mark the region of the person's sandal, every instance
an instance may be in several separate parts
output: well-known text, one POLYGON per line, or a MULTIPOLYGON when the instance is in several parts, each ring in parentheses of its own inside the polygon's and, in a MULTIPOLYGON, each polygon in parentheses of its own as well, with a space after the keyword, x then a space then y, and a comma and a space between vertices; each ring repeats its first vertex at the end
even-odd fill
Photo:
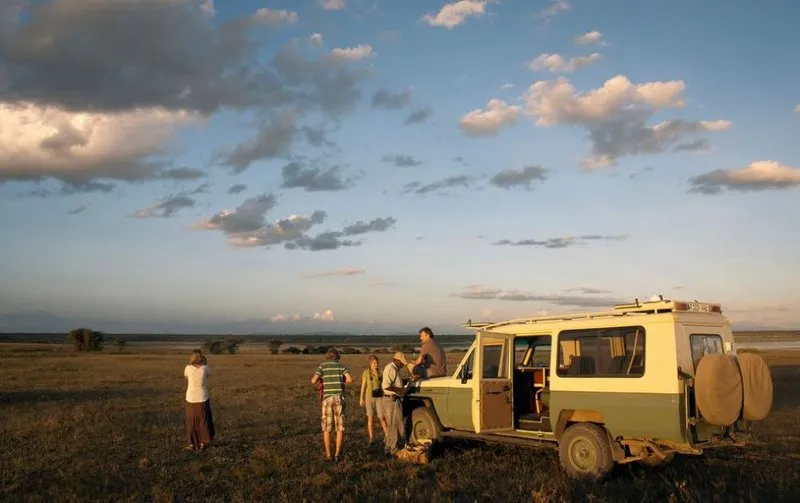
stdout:
POLYGON ((184 450, 193 451, 195 450, 195 448, 194 444, 190 444, 184 448, 184 450))

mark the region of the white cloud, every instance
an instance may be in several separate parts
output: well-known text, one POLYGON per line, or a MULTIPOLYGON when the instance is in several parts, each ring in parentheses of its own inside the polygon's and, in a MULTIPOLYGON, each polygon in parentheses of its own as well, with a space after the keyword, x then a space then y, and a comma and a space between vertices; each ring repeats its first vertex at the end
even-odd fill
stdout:
POLYGON ((530 86, 524 97, 527 103, 528 112, 538 117, 537 124, 544 126, 555 124, 572 124, 608 120, 624 108, 632 105, 643 104, 658 109, 669 107, 680 108, 685 105, 682 96, 685 86, 683 81, 650 82, 642 84, 634 84, 625 76, 619 75, 606 81, 602 87, 585 94, 578 94, 568 79, 563 77, 548 81, 539 81, 530 86))
POLYGON ((283 314, 277 314, 270 317, 270 322, 275 322, 300 321, 304 317, 297 313, 293 315, 283 314))
POLYGON ((331 56, 336 59, 347 61, 357 61, 362 60, 374 55, 371 45, 363 44, 354 47, 344 48, 336 48, 331 51, 331 56))
POLYGON ((319 4, 323 9, 328 10, 341 10, 346 8, 346 0, 319 0, 319 4))
POLYGON ((575 43, 581 45, 587 45, 596 43, 600 42, 602 37, 602 33, 598 31, 591 31, 582 35, 575 37, 575 43))
POLYGON ((800 168, 793 168, 772 160, 755 161, 744 168, 725 170, 716 170, 691 178, 689 183, 693 186, 689 191, 707 194, 719 194, 723 189, 743 191, 758 191, 772 189, 786 189, 800 186, 800 168))
POLYGON ((284 10, 280 10, 265 8, 259 8, 252 17, 257 22, 265 24, 274 25, 283 23, 288 24, 296 24, 299 20, 297 13, 284 10))
POLYGON ((540 12, 540 16, 547 19, 555 17, 559 12, 565 12, 571 10, 572 6, 570 0, 553 0, 551 4, 540 12))
POLYGON ((309 38, 310 43, 315 46, 318 47, 322 46, 324 43, 323 35, 319 33, 313 33, 309 38))
POLYGON ((216 13, 214 2, 214 0, 204 0, 200 7, 200 8, 206 15, 210 16, 214 16, 216 13))
POLYGON ((26 103, 14 105, 0 103, 0 179, 35 180, 54 178, 68 182, 104 178, 132 181, 153 178, 158 167, 145 163, 145 158, 163 153, 178 126, 196 123, 202 119, 199 114, 155 108, 115 112, 71 112, 60 108, 26 103))
POLYGON ((497 99, 493 99, 488 102, 486 109, 476 109, 469 112, 462 117, 460 121, 460 126, 465 133, 475 136, 491 136, 496 135, 503 127, 516 124, 522 112, 522 108, 518 106, 508 105, 504 101, 497 99))
POLYGON ((314 320, 325 321, 335 321, 335 315, 333 311, 329 309, 321 312, 316 312, 312 315, 314 320))
POLYGON ((800 104, 798 104, 795 108, 795 110, 794 108, 795 113, 800 114, 800 104))
POLYGON ((590 55, 573 57, 566 61, 560 54, 542 54, 528 63, 529 68, 536 71, 541 70, 547 70, 553 73, 570 73, 592 65, 600 59, 601 55, 597 52, 590 55))
POLYGON ((501 85, 499 89, 502 91, 507 90, 514 88, 514 84, 510 83, 506 83, 502 85, 501 85))
POLYGON ((481 15, 484 14, 488 0, 462 0, 444 5, 436 15, 427 14, 421 19, 431 26, 439 26, 451 30, 457 26, 465 22, 468 17, 481 15))

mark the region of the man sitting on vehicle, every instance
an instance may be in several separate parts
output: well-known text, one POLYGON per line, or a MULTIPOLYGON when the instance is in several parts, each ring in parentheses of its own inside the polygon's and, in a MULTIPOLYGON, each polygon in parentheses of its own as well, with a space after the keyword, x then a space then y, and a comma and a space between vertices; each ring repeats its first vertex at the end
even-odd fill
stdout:
POLYGON ((427 378, 443 376, 447 375, 447 365, 445 353, 443 349, 435 339, 432 330, 428 327, 424 327, 419 330, 419 335, 421 343, 420 353, 417 359, 413 362, 415 366, 414 371, 414 375, 418 377, 427 378))

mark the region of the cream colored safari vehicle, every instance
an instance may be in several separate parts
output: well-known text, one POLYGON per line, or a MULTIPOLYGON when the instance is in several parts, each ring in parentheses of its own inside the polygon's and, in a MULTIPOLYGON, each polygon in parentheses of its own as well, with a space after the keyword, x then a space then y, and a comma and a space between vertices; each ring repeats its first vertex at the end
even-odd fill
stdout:
POLYGON ((411 415, 411 442, 457 437, 518 443, 551 442, 558 447, 561 465, 570 476, 600 479, 610 472, 616 463, 642 462, 653 465, 669 462, 675 454, 701 454, 705 448, 744 444, 751 422, 765 419, 772 405, 772 381, 768 367, 757 354, 737 353, 730 326, 719 304, 665 300, 660 296, 654 301, 615 306, 611 311, 466 324, 477 331, 474 341, 452 376, 411 381, 404 401, 406 413, 411 415))

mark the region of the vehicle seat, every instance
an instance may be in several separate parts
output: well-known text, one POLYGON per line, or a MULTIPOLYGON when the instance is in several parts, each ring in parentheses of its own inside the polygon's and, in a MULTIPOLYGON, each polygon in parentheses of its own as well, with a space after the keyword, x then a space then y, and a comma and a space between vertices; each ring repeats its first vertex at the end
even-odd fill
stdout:
POLYGON ((609 363, 606 373, 612 375, 617 375, 625 373, 626 367, 626 355, 613 357, 609 363))
POLYGON ((593 357, 587 356, 573 356, 570 363, 567 373, 569 375, 594 375, 596 372, 595 361, 593 357))

